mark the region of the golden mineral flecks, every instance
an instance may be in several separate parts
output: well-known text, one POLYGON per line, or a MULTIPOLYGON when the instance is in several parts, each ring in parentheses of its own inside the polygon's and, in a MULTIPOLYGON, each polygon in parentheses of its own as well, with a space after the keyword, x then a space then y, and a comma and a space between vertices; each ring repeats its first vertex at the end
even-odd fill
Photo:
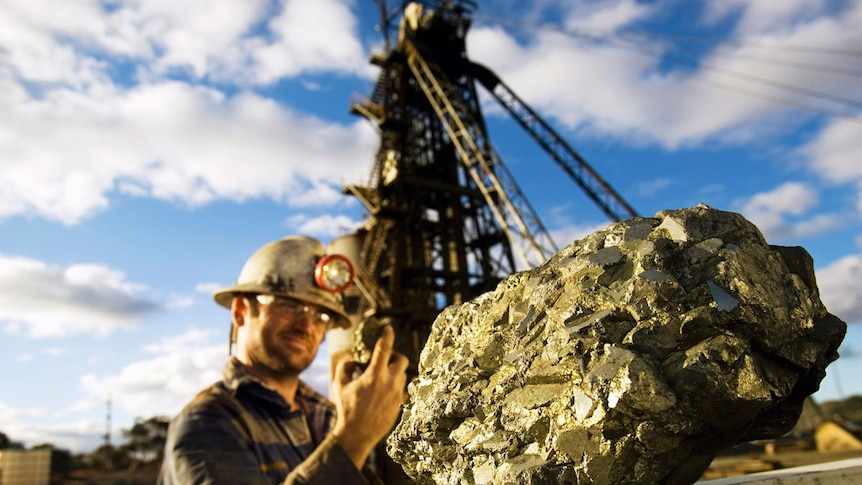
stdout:
POLYGON ((403 418, 388 440, 388 451, 416 481, 425 483, 490 484, 518 483, 671 484, 696 482, 715 454, 738 441, 775 437, 787 432, 798 419, 803 399, 817 389, 843 338, 847 326, 828 312, 819 299, 811 258, 804 249, 769 246, 758 229, 741 215, 700 206, 617 223, 570 244, 540 267, 508 277, 494 291, 440 313, 420 359, 419 376, 411 384, 403 418))

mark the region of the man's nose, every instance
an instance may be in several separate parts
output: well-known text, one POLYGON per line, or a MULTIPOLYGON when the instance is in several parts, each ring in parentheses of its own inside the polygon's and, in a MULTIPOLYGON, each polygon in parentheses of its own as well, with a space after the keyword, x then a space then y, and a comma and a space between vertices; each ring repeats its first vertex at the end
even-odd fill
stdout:
POLYGON ((309 333, 313 327, 314 323, 312 320, 312 313, 304 309, 300 309, 293 313, 291 320, 291 327, 296 329, 301 330, 306 333, 309 333))

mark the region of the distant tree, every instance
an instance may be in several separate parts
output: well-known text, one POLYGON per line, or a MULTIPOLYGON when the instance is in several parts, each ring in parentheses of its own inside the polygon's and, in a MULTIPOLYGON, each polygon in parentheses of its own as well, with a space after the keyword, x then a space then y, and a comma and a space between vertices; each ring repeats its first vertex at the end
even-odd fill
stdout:
POLYGON ((137 418, 132 428, 122 430, 123 435, 129 441, 120 447, 129 455, 133 465, 150 463, 162 460, 167 433, 169 418, 162 416, 156 416, 147 419, 137 418))
POLYGON ((0 449, 24 449, 24 445, 20 442, 16 442, 11 440, 6 434, 0 431, 0 449))
POLYGON ((93 464, 91 460, 91 455, 88 453, 77 453, 72 456, 72 470, 84 470, 92 468, 93 464))
POLYGON ((109 444, 104 444, 93 451, 89 456, 89 461, 94 468, 99 468, 107 470, 125 469, 131 465, 131 461, 126 452, 122 449, 109 444))

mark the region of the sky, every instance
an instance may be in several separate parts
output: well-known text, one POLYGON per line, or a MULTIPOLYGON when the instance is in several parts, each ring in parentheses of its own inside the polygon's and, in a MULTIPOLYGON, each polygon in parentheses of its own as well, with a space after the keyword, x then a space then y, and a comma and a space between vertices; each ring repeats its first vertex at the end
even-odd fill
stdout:
MULTIPOLYGON (((219 378, 227 355, 229 314, 212 301, 212 291, 233 284, 246 257, 263 244, 290 234, 308 234, 327 242, 358 227, 366 217, 359 202, 341 193, 341 186, 368 181, 379 135, 368 120, 348 114, 351 102, 371 93, 378 70, 367 61, 384 46, 377 7, 371 0, 5 0, 0 3, 0 313, 0 431, 28 446, 46 442, 80 453, 101 445, 108 428, 114 445, 137 418, 174 414, 199 390, 219 378)), ((862 0, 602 0, 488 0, 475 11, 467 39, 468 56, 495 71, 513 91, 549 122, 641 216, 701 204, 742 214, 757 225, 771 244, 805 247, 813 257, 821 296, 828 309, 849 324, 846 339, 814 398, 823 402, 862 393, 862 322, 862 81, 862 0)), ((490 140, 559 248, 612 222, 480 87, 490 140)), ((328 351, 325 344, 304 378, 324 393, 328 385, 328 351)))

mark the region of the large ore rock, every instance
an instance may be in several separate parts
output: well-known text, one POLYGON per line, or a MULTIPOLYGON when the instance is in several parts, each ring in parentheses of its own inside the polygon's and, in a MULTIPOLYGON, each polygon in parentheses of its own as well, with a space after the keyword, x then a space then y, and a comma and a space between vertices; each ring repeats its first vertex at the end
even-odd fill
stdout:
POLYGON ((810 256, 803 248, 769 246, 757 228, 740 215, 700 206, 617 223, 569 245, 540 267, 508 277, 492 292, 441 312, 420 358, 418 377, 408 386, 409 396, 401 421, 388 439, 388 452, 417 482, 455 484, 589 483, 598 484, 684 484, 696 482, 717 452, 740 441, 778 437, 794 427, 806 397, 816 391, 845 334, 846 324, 828 312, 820 300, 810 256))

